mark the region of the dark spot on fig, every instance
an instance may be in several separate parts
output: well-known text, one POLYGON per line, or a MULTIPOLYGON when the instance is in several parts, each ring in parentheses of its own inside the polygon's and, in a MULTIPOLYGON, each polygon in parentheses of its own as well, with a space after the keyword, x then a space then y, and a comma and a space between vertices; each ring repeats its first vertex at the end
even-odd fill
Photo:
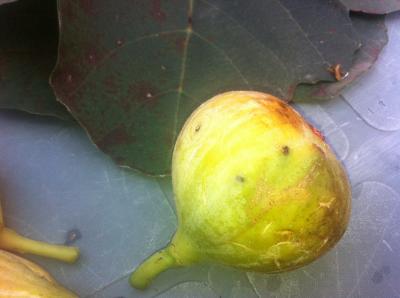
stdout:
POLYGON ((200 131, 201 127, 201 126, 202 125, 198 124, 195 129, 195 133, 196 132, 200 131))
POLYGON ((67 232, 65 243, 65 245, 70 245, 74 243, 78 240, 82 238, 82 235, 79 229, 71 229, 71 230, 67 232))
POLYGON ((290 148, 289 147, 285 145, 285 146, 282 147, 282 153, 287 156, 287 154, 288 156, 290 152, 290 148))
POLYGON ((373 274, 373 275, 371 279, 373 283, 377 284, 382 282, 384 277, 383 278, 383 274, 381 272, 377 271, 373 274))
POLYGON ((158 263, 163 260, 163 257, 159 257, 156 262, 157 263, 158 263))
POLYGON ((239 183, 244 183, 245 182, 245 178, 243 176, 237 175, 236 177, 236 181, 241 182, 239 183))

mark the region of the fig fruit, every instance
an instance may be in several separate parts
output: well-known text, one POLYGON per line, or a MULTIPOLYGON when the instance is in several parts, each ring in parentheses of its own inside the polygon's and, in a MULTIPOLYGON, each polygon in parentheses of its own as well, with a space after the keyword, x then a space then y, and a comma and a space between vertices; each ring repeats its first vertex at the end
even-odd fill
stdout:
POLYGON ((212 98, 195 110, 186 122, 176 141, 172 163, 172 178, 179 226, 170 244, 141 264, 131 276, 131 285, 141 289, 147 287, 154 277, 167 268, 215 262, 249 271, 274 273, 295 269, 315 260, 335 245, 344 233, 350 217, 351 194, 348 179, 343 168, 319 132, 310 125, 289 105, 275 97, 264 93, 244 91, 232 91, 212 98))
POLYGON ((61 286, 43 269, 37 265, 27 260, 0 249, 0 297, 18 297, 41 298, 77 298, 78 296, 61 286))
POLYGON ((78 259, 79 255, 79 249, 75 247, 70 247, 62 245, 51 244, 27 238, 19 234, 15 231, 9 228, 5 227, 2 211, 1 202, 0 205, 0 249, 3 249, 20 253, 29 253, 51 258, 65 262, 69 263, 73 263, 78 259))

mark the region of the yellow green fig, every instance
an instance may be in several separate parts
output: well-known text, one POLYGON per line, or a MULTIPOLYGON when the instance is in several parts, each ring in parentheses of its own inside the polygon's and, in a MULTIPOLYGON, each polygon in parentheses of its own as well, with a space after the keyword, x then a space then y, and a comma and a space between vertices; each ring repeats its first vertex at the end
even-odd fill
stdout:
POLYGON ((78 296, 60 285, 42 268, 35 264, 27 260, 0 249, 0 298, 7 298, 15 297, 34 298, 77 298, 78 296))
POLYGON ((218 263, 249 271, 275 273, 295 269, 313 261, 333 247, 345 232, 350 217, 351 197, 350 187, 345 171, 319 132, 310 125, 289 105, 275 97, 264 93, 245 91, 234 91, 221 94, 207 101, 197 108, 186 122, 175 144, 172 165, 172 178, 179 226, 169 245, 143 262, 131 276, 131 284, 138 289, 145 289, 157 275, 166 269, 200 263, 218 263))
POLYGON ((29 253, 50 258, 69 263, 73 263, 78 259, 79 255, 79 249, 75 247, 70 247, 62 245, 51 244, 43 242, 30 239, 23 236, 19 234, 15 231, 6 227, 5 227, 2 210, 1 203, 0 204, 0 249, 3 249, 20 253, 29 253))

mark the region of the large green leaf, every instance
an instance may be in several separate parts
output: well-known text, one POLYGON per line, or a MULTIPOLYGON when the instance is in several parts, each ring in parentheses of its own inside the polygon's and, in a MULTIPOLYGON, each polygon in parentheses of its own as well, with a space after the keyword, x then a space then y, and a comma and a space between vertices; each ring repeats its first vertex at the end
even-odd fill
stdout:
POLYGON ((35 1, 22 0, 0 6, 0 107, 3 108, 24 110, 32 113, 39 114, 53 115, 70 119, 69 114, 63 106, 56 101, 53 91, 48 82, 50 73, 56 63, 58 34, 57 25, 57 17, 56 2, 52 0, 39 0, 35 1))
POLYGON ((400 1, 396 0, 341 0, 342 3, 351 10, 359 12, 369 13, 376 14, 384 14, 389 13, 400 10, 400 1))
POLYGON ((351 65, 353 53, 360 45, 345 9, 336 1, 287 0, 265 1, 184 0, 166 1, 155 0, 128 1, 124 0, 108 1, 59 0, 59 9, 61 25, 58 63, 51 80, 57 95, 89 133, 96 144, 118 162, 151 174, 165 174, 169 172, 171 155, 175 139, 186 118, 201 102, 220 92, 235 89, 254 89, 271 93, 288 100, 298 83, 334 79, 327 70, 331 64, 341 64, 345 70, 351 65))
POLYGON ((385 24, 385 16, 376 15, 352 14, 351 18, 354 26, 360 37, 363 46, 355 53, 353 65, 348 72, 345 78, 335 83, 329 82, 320 82, 314 85, 304 84, 300 84, 296 89, 294 99, 296 101, 325 100, 335 97, 347 86, 352 82, 356 80, 370 68, 375 62, 377 60, 380 53, 388 41, 387 30, 385 24))

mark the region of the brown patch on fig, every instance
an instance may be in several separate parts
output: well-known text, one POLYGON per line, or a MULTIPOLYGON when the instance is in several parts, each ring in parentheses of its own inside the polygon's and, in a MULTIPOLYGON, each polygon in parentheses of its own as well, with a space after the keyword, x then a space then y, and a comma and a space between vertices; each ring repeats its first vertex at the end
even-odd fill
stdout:
POLYGON ((282 152, 285 156, 289 155, 290 151, 290 148, 289 147, 285 145, 285 146, 282 147, 282 152))
POLYGON ((236 176, 236 181, 241 182, 239 183, 244 183, 245 182, 245 178, 243 176, 239 175, 236 176))

